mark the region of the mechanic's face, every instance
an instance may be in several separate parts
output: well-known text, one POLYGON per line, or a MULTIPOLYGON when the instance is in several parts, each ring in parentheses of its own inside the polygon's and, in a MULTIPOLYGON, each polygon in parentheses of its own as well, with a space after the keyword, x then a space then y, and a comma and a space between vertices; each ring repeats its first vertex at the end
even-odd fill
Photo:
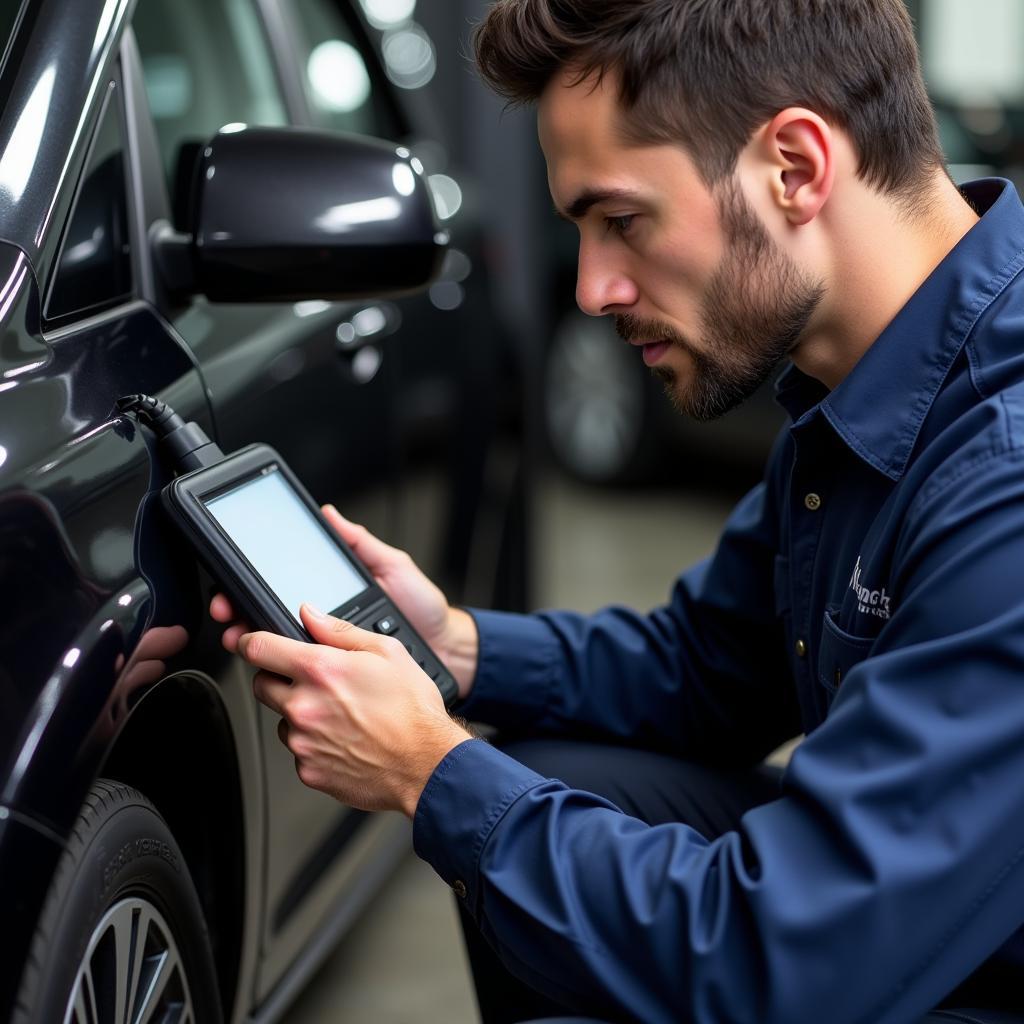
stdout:
POLYGON ((719 416, 753 393, 797 342, 822 296, 822 285, 809 279, 772 239, 733 178, 707 189, 686 152, 677 145, 628 146, 615 130, 620 118, 616 82, 610 74, 595 88, 593 79, 570 87, 571 76, 564 73, 550 84, 539 103, 539 132, 548 167, 549 186, 558 211, 577 223, 580 233, 577 303, 586 314, 613 316, 620 336, 642 349, 644 362, 661 378, 678 409, 701 421, 719 416))

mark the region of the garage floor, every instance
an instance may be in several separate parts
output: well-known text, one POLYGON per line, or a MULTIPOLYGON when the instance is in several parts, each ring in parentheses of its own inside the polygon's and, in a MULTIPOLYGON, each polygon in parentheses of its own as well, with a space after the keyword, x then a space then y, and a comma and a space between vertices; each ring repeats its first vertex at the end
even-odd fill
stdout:
MULTIPOLYGON (((733 499, 721 488, 709 493, 681 491, 595 490, 552 477, 540 487, 537 522, 537 592, 540 605, 592 610, 612 601, 646 609, 662 601, 677 570, 710 552, 733 499)), ((476 1024, 478 1018, 452 897, 430 868, 411 855, 389 885, 331 957, 285 1019, 292 1024, 476 1024)))

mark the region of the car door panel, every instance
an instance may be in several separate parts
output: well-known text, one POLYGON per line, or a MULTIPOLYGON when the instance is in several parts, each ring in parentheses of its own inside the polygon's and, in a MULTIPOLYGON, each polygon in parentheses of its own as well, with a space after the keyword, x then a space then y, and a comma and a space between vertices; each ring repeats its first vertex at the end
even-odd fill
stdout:
MULTIPOLYGON (((377 532, 387 535, 393 503, 392 390, 384 345, 372 373, 353 371, 354 356, 339 340, 339 328, 366 306, 360 303, 214 304, 198 296, 183 300, 170 297, 162 312, 193 355, 208 389, 218 442, 227 451, 258 440, 276 447, 318 500, 330 500, 377 532)), ((228 121, 280 123, 286 106, 269 71, 273 64, 261 36, 246 35, 250 66, 244 74, 225 66, 223 51, 242 44, 227 37, 240 24, 259 25, 249 0, 222 0, 184 3, 150 0, 138 9, 133 26, 167 184, 166 218, 170 219, 175 190, 182 190, 181 154, 228 121), (221 33, 221 52, 215 60, 207 38, 190 50, 204 27, 221 33), (220 92, 213 99, 205 91, 216 82, 220 92), (264 56, 252 61, 262 45, 264 56)), ((268 995, 309 939, 310 931, 353 883, 353 864, 368 854, 364 816, 345 821, 350 811, 299 783, 292 760, 278 740, 275 717, 261 708, 258 713, 266 789, 267 818, 261 943, 263 958, 255 984, 258 999, 268 995), (351 833, 351 848, 342 849, 337 836, 351 833)))

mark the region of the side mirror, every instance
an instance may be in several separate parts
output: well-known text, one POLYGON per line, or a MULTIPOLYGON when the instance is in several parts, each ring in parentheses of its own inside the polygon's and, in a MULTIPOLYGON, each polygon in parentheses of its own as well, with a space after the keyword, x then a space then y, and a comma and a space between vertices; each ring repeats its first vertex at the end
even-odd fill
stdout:
POLYGON ((192 237, 184 238, 167 229, 156 235, 155 244, 167 284, 174 290, 199 291, 215 302, 271 302, 384 296, 411 292, 428 284, 438 272, 448 238, 436 225, 431 197, 417 161, 404 148, 373 139, 304 129, 247 127, 219 132, 204 148, 197 163, 188 227, 192 237))

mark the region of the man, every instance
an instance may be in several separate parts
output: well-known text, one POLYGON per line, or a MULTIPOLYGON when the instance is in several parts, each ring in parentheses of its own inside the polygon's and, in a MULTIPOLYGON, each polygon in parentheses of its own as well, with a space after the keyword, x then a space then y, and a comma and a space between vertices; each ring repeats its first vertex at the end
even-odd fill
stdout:
MULTIPOLYGON (((465 716, 538 738, 497 751, 445 715, 435 689, 397 644, 304 610, 316 647, 230 626, 224 642, 258 668, 256 695, 279 713, 301 780, 357 807, 401 809, 413 819, 416 851, 438 870, 508 970, 539 996, 532 1008, 479 959, 484 1015, 501 1020, 556 1007, 621 1021, 913 1022, 943 1000, 1020 1007, 1017 931, 1024 922, 1024 391, 1024 210, 1009 184, 987 180, 958 191, 945 173, 907 14, 897 0, 498 0, 476 38, 485 78, 515 102, 535 102, 555 208, 580 227, 578 302, 587 313, 610 316, 685 412, 707 419, 742 401, 788 356, 777 394, 794 421, 778 440, 762 483, 735 508, 714 557, 680 576, 668 605, 645 616, 622 609, 522 617, 452 609, 409 560, 331 511, 332 521, 458 678, 465 716), (758 766, 768 750, 801 731, 808 733, 781 780, 758 766)), ((214 617, 229 622, 231 609, 217 598, 214 617)))

